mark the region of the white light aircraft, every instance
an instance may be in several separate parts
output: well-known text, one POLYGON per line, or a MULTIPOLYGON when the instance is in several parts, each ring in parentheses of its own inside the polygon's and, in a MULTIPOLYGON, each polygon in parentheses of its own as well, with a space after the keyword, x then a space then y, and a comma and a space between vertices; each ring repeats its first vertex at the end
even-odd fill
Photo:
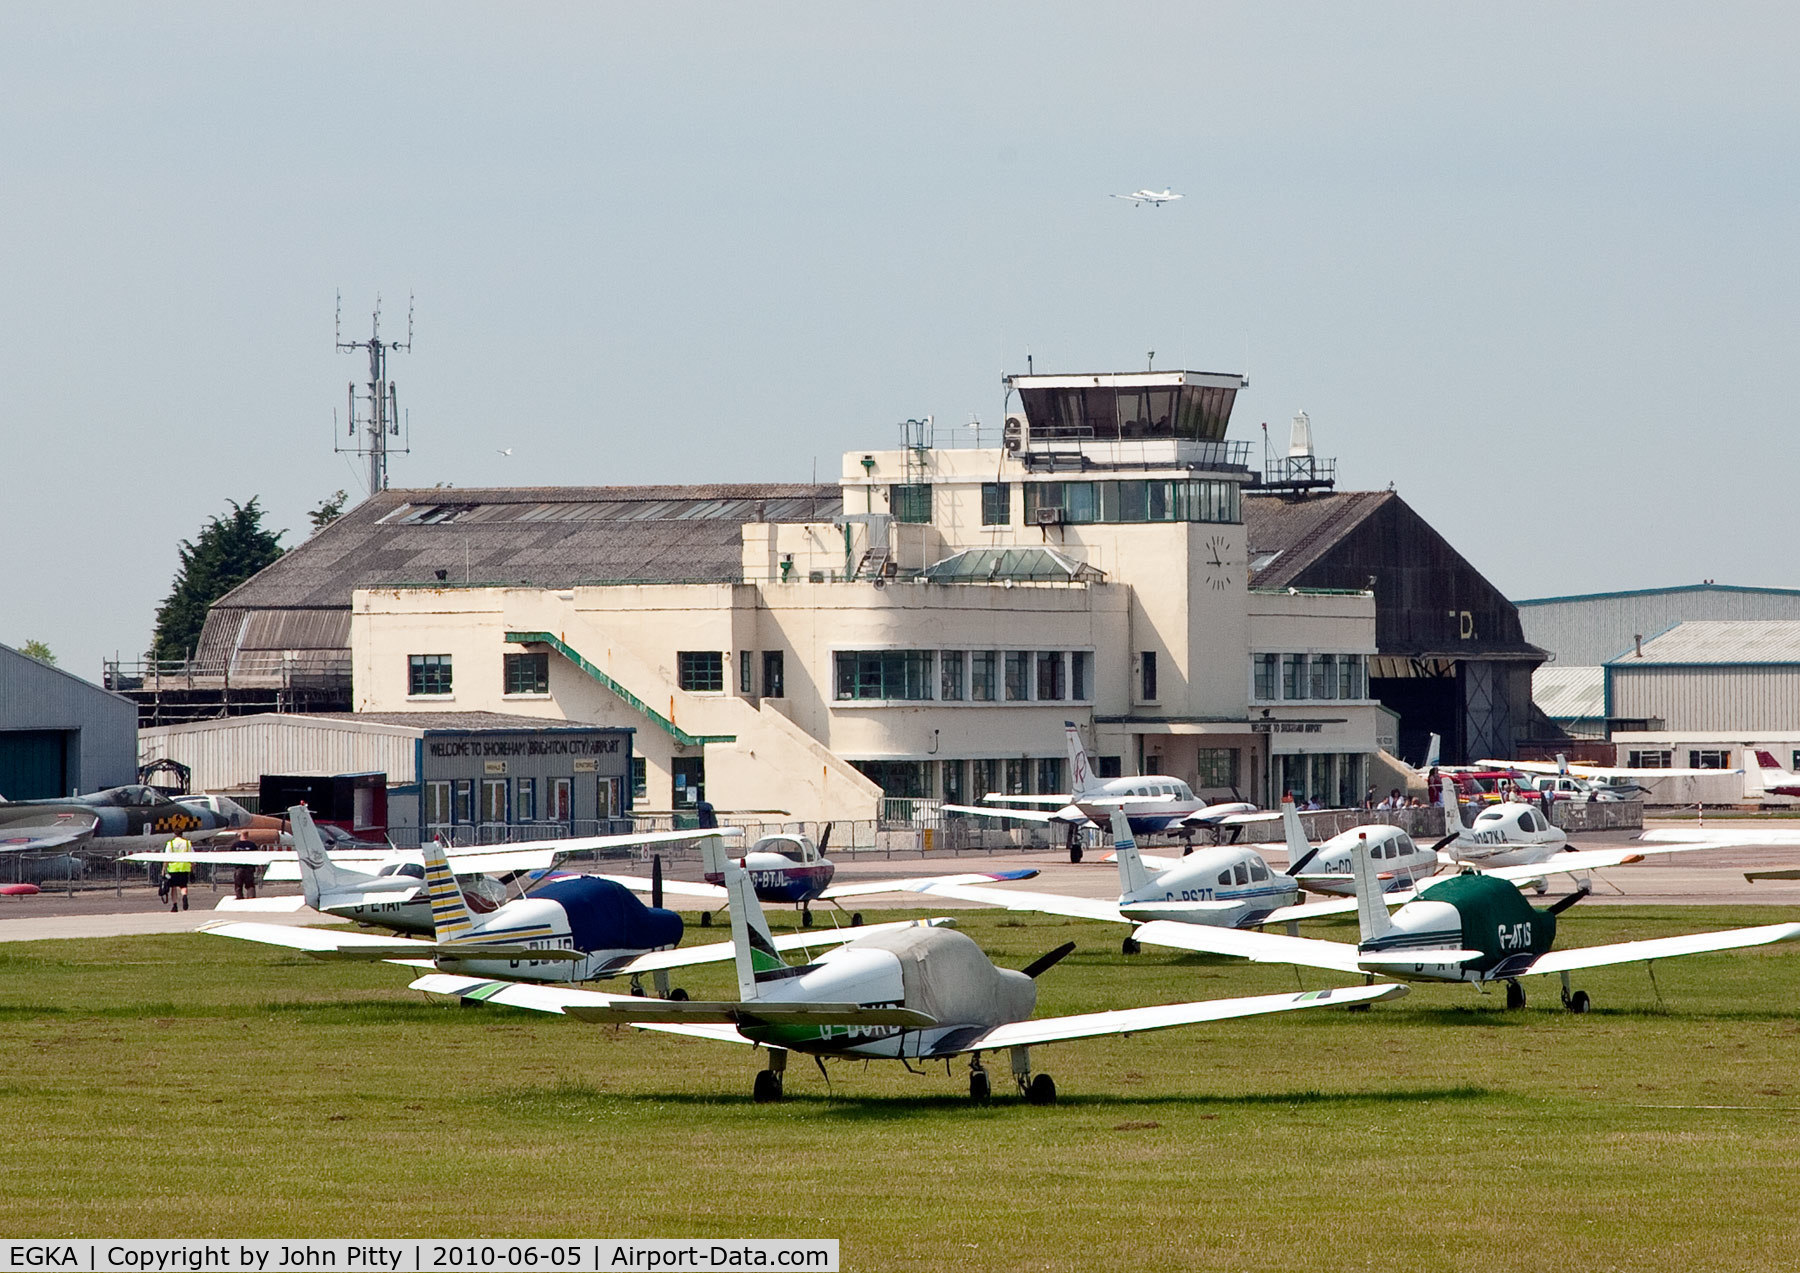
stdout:
POLYGON ((1017 1086, 1028 1103, 1049 1105, 1057 1095, 1051 1076, 1031 1070, 1032 1045, 1096 1036, 1126 1034, 1260 1014, 1371 1003, 1405 988, 1389 985, 1174 1004, 1033 1020, 1037 978, 1074 949, 1072 942, 1056 948, 1019 971, 997 968, 968 936, 942 927, 876 934, 871 930, 803 967, 788 966, 778 952, 746 873, 726 858, 716 842, 707 842, 708 867, 726 878, 740 998, 734 1001, 680 1003, 436 974, 413 981, 414 989, 464 1001, 481 1001, 695 1037, 769 1048, 769 1066, 757 1074, 753 1090, 757 1101, 780 1100, 789 1052, 810 1053, 823 1071, 826 1058, 892 1059, 907 1063, 970 1056, 970 1097, 983 1102, 992 1094, 983 1054, 1006 1051, 1017 1086))
POLYGON ((1159 193, 1146 188, 1127 194, 1115 194, 1110 197, 1132 201, 1135 207, 1149 204, 1154 207, 1181 199, 1183 196, 1167 188, 1159 193))
POLYGON ((1157 922, 1142 926, 1134 936, 1146 944, 1404 980, 1468 982, 1480 989, 1497 980, 1507 983, 1507 1008, 1524 1007, 1525 997, 1519 978, 1560 973, 1564 1005, 1577 1014, 1589 1010, 1589 994, 1571 989, 1570 973, 1581 969, 1753 946, 1800 938, 1800 922, 1675 937, 1633 941, 1571 950, 1553 951, 1559 914, 1588 895, 1585 887, 1544 909, 1531 906, 1510 883, 1491 874, 1464 872, 1431 883, 1390 917, 1370 856, 1361 850, 1354 855, 1360 936, 1359 944, 1157 922))

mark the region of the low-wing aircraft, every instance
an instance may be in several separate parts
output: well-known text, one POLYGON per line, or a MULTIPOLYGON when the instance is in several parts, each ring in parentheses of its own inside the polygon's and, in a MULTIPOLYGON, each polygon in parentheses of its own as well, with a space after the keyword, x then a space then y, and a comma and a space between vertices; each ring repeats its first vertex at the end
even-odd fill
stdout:
POLYGON ((1146 944, 1411 981, 1469 982, 1479 989, 1496 980, 1507 983, 1507 1008, 1524 1007, 1526 997, 1519 978, 1560 973, 1564 1005, 1572 1012, 1586 1012, 1592 1004, 1588 993, 1571 989, 1570 972, 1583 969, 1800 939, 1800 922, 1554 951, 1558 915, 1589 894, 1585 887, 1544 908, 1532 907, 1509 881, 1479 872, 1458 873, 1430 884, 1390 916, 1368 853, 1354 853, 1360 944, 1156 922, 1139 927, 1134 937, 1146 944))
POLYGON ((412 986, 429 994, 569 1015, 589 1022, 631 1024, 640 1028, 769 1048, 769 1067, 757 1073, 752 1094, 758 1102, 782 1098, 787 1057, 793 1051, 814 1055, 822 1071, 827 1057, 921 1061, 970 1056, 970 1097, 984 1102, 992 1093, 982 1054, 1007 1050, 1015 1083, 1028 1103, 1049 1105, 1057 1095, 1050 1075, 1031 1071, 1030 1048, 1035 1044, 1144 1031, 1259 1014, 1370 1003, 1405 988, 1391 985, 1164 1005, 1033 1020, 1037 979, 1073 950, 1073 942, 1056 948, 1019 971, 997 968, 969 937, 947 928, 923 927, 883 933, 859 928, 857 939, 802 966, 788 966, 771 935, 747 875, 710 840, 704 847, 708 867, 726 878, 739 994, 738 1001, 670 1002, 436 974, 417 979, 412 986))
POLYGON ((217 797, 219 805, 177 803, 148 785, 126 785, 66 799, 0 802, 0 851, 32 851, 61 846, 99 850, 123 850, 164 843, 176 836, 261 827, 264 822, 227 798, 217 797))
POLYGON ((1434 847, 1450 862, 1486 867, 1515 866, 1542 862, 1567 847, 1567 833, 1551 824, 1538 807, 1520 802, 1505 802, 1482 809, 1470 825, 1463 821, 1455 783, 1446 775, 1440 795, 1449 834, 1434 847))
MULTIPOLYGON (((912 882, 905 891, 955 898, 1003 908, 1129 924, 1155 920, 1229 927, 1255 927, 1348 912, 1356 907, 1349 899, 1299 905, 1301 886, 1297 878, 1273 868, 1248 846, 1214 846, 1174 859, 1154 859, 1160 870, 1153 872, 1133 839, 1125 813, 1115 808, 1111 817, 1121 892, 1115 901, 953 882, 927 880, 912 882)), ((1298 815, 1288 802, 1283 810, 1298 836, 1298 815)), ((1136 945, 1128 936, 1122 945, 1125 953, 1135 953, 1136 945)))
POLYGON ((1147 204, 1158 206, 1181 199, 1183 196, 1167 188, 1159 193, 1146 188, 1127 194, 1113 194, 1113 198, 1132 201, 1135 207, 1147 204))
MULTIPOLYGON (((1768 750, 1745 748, 1745 772, 1754 770, 1759 776, 1761 785, 1765 794, 1800 797, 1800 776, 1782 767, 1768 750)), ((1699 772, 1715 774, 1721 771, 1712 770, 1699 772)))
POLYGON ((1211 804, 1196 797, 1186 782, 1166 774, 1102 779, 1095 777, 1076 724, 1065 720, 1065 733, 1073 791, 1068 795, 1023 796, 989 792, 983 798, 991 803, 978 806, 944 805, 942 811, 1067 827, 1070 861, 1081 862, 1083 852, 1077 838, 1082 828, 1110 826, 1112 812, 1122 809, 1134 834, 1169 833, 1190 838, 1200 828, 1217 828, 1241 815, 1256 815, 1256 805, 1240 801, 1211 804), (990 802, 999 801, 1060 806, 1042 810, 1012 808, 990 802))
MULTIPOLYGON (((667 971, 732 958, 730 943, 675 949, 684 929, 680 915, 657 905, 647 906, 625 887, 598 877, 568 876, 550 880, 530 894, 479 914, 469 905, 440 846, 428 843, 423 850, 426 894, 434 924, 430 941, 334 930, 234 921, 206 925, 204 932, 301 950, 319 959, 383 960, 509 979, 566 983, 628 975, 636 988, 643 973, 655 973, 659 993, 668 994, 667 971)), ((844 931, 843 938, 825 930, 783 939, 789 948, 847 941, 850 934, 949 921, 932 919, 844 931)), ((291 810, 297 837, 317 837, 303 806, 291 810)))

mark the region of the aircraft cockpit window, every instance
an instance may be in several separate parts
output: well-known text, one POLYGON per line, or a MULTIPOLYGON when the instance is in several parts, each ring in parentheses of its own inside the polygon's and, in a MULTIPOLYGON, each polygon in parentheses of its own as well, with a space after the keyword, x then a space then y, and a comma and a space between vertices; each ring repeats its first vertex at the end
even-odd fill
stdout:
POLYGON ((414 863, 405 863, 400 866, 398 873, 408 877, 423 880, 425 876, 425 870, 422 864, 414 863))
POLYGON ((1218 877, 1218 885, 1228 887, 1231 883, 1231 872, 1228 870, 1221 872, 1218 877))
POLYGON ((1233 869, 1236 884, 1243 885, 1249 882, 1248 868, 1245 863, 1239 862, 1233 869))
POLYGON ((1253 860, 1250 864, 1252 879, 1258 882, 1268 881, 1269 872, 1263 863, 1259 860, 1253 860))
POLYGON ((1396 835, 1394 839, 1395 853, 1399 856, 1409 856, 1417 852, 1417 847, 1406 833, 1402 832, 1396 835))

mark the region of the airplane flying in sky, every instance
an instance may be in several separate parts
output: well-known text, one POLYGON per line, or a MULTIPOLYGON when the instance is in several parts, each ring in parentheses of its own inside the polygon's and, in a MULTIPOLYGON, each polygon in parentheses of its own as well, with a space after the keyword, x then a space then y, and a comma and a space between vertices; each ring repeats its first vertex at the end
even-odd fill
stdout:
POLYGON ((1800 922, 1554 951, 1558 915, 1588 895, 1585 887, 1546 908, 1535 908, 1506 880, 1475 872, 1455 874, 1430 884, 1390 916, 1370 855, 1360 850, 1354 855, 1360 935, 1359 944, 1158 922, 1139 927, 1135 938, 1146 944, 1413 981, 1469 982, 1479 989, 1495 981, 1506 982, 1508 1008, 1525 1006, 1520 977, 1560 973, 1564 1006, 1577 1013, 1589 1010, 1589 994, 1571 989, 1570 973, 1580 969, 1752 946, 1800 938, 1800 922))
MULTIPOLYGON (((529 894, 479 914, 467 903, 440 845, 424 845, 425 889, 435 924, 431 941, 296 926, 232 921, 208 925, 202 932, 302 950, 319 959, 382 960, 508 979, 566 982, 628 976, 636 987, 643 973, 655 974, 659 993, 667 994, 668 970, 733 958, 730 943, 675 949, 684 931, 681 916, 658 905, 646 906, 629 890, 609 880, 586 876, 557 877, 529 894)), ((858 934, 948 921, 932 920, 791 935, 777 943, 785 948, 830 945, 858 934)), ((297 838, 317 837, 303 806, 290 810, 297 838)))
POLYGON ((1067 827, 1071 862, 1079 862, 1083 855, 1077 837, 1082 828, 1111 826, 1111 813, 1122 809, 1134 834, 1167 833, 1190 837, 1199 829, 1231 825, 1241 815, 1256 815, 1256 805, 1240 801, 1211 804, 1197 798, 1185 781, 1164 774, 1102 779, 1095 777, 1075 722, 1064 722, 1072 786, 1070 795, 1025 796, 987 793, 985 800, 1061 806, 1043 810, 1012 808, 993 803, 978 806, 944 805, 942 811, 1067 827))
POLYGON ((769 1049, 769 1066, 757 1074, 753 1090, 757 1101, 780 1100, 789 1052, 812 1054, 823 1071, 825 1058, 894 1059, 907 1063, 970 1056, 969 1095, 984 1102, 992 1093, 982 1054, 1006 1050, 1015 1082, 1028 1103, 1053 1103, 1057 1090, 1050 1075, 1031 1071, 1030 1048, 1035 1044, 1144 1031, 1259 1014, 1368 1003, 1405 988, 1389 985, 1175 1004, 1033 1020, 1037 979, 1075 948, 1071 942, 1048 952, 1020 971, 997 968, 969 937, 952 929, 923 927, 882 933, 857 928, 857 939, 801 967, 790 966, 781 958, 746 872, 727 859, 715 840, 703 845, 708 867, 726 878, 739 994, 738 1001, 672 1002, 438 974, 421 977, 412 986, 433 995, 493 1003, 769 1049))
POLYGON ((1148 204, 1154 207, 1181 199, 1183 196, 1167 188, 1160 192, 1153 191, 1146 188, 1127 194, 1115 194, 1110 197, 1132 201, 1135 207, 1148 204))

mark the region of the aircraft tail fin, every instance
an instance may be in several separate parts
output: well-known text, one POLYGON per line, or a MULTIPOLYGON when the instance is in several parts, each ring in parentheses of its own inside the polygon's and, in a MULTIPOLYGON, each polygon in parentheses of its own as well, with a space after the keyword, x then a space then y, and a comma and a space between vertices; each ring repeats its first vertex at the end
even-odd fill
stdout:
POLYGON ((348 874, 332 862, 324 846, 323 840, 305 805, 290 807, 289 816, 305 903, 317 910, 323 895, 344 890, 350 886, 348 874))
POLYGON ((1441 802, 1445 812, 1447 834, 1458 835, 1468 828, 1462 818, 1455 780, 1447 775, 1443 777, 1441 802))
POLYGON ((1423 768, 1428 771, 1440 765, 1441 747, 1441 735, 1432 732, 1429 737, 1429 745, 1423 768))
POLYGON ((720 839, 712 836, 701 843, 707 873, 722 875, 726 888, 740 999, 746 1002, 760 998, 760 983, 782 974, 787 966, 777 949, 748 873, 728 857, 720 839))
POLYGON ((1071 802, 1078 801, 1098 787, 1100 781, 1095 777, 1077 725, 1072 721, 1065 721, 1065 732, 1071 779, 1071 802))
POLYGON ((1362 833, 1353 849, 1352 860, 1357 900, 1357 910, 1361 941, 1367 943, 1380 937, 1391 929, 1392 923, 1373 861, 1370 856, 1367 835, 1362 833))
POLYGON ((1142 861, 1135 839, 1130 830, 1128 820, 1122 810, 1114 809, 1112 813, 1112 831, 1120 880, 1121 896, 1129 896, 1148 886, 1151 882, 1152 877, 1142 861))
POLYGON ((434 839, 423 839, 421 849, 425 871, 427 894, 434 924, 435 940, 439 943, 453 942, 470 936, 475 928, 475 918, 448 863, 444 847, 434 839))
POLYGON ((1746 769, 1756 768, 1770 773, 1779 780, 1791 777, 1787 770, 1765 749, 1746 749, 1746 769))
POLYGON ((1296 804, 1291 800, 1284 800, 1281 806, 1282 818, 1288 858, 1287 876, 1295 876, 1302 871, 1319 850, 1310 843, 1300 821, 1296 804))

